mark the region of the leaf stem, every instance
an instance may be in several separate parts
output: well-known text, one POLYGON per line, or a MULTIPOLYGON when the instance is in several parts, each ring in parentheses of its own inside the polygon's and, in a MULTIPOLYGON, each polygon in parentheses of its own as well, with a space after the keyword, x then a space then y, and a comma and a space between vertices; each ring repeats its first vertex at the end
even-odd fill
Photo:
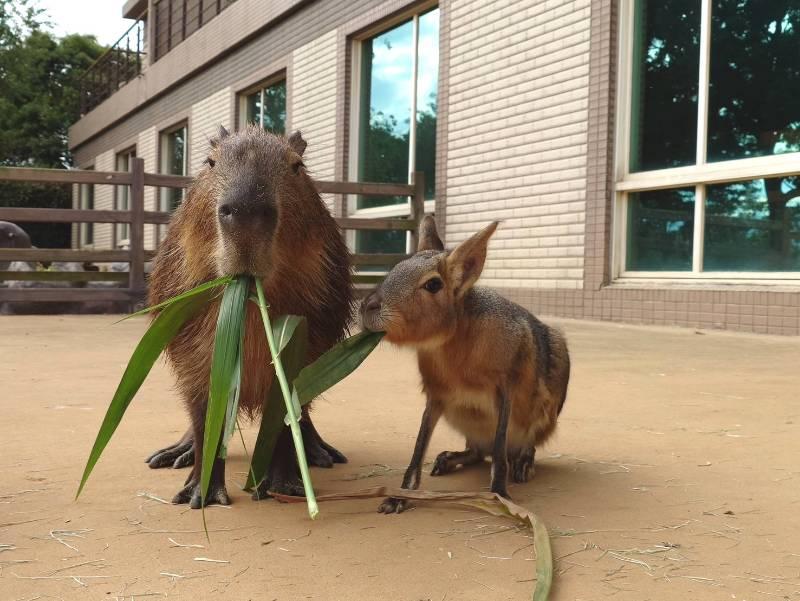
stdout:
POLYGON ((292 399, 291 391, 287 381, 278 349, 275 343, 261 281, 257 277, 255 281, 259 307, 275 369, 276 374, 284 399, 294 444, 302 479, 308 507, 309 516, 313 519, 318 515, 319 511, 308 468, 299 422, 299 417, 292 399))

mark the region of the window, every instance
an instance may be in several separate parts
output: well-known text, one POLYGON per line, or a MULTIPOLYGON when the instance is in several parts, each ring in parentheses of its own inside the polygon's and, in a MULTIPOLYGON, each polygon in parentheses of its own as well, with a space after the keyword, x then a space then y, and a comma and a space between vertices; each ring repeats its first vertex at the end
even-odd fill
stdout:
POLYGON ((622 94, 617 177, 617 219, 616 274, 625 276, 711 278, 800 279, 800 118, 800 9, 800 3, 696 0, 639 0, 623 4, 622 60, 620 86, 622 94))
MULTIPOLYGON (((160 173, 164 174, 185 176, 187 172, 187 126, 183 124, 161 133, 160 140, 160 173)), ((160 195, 160 211, 173 212, 180 204, 184 197, 184 188, 161 188, 160 195)))
MULTIPOLYGON (((187 150, 188 134, 188 126, 184 123, 161 132, 160 137, 159 172, 163 174, 186 176, 188 171, 188 154, 187 150)), ((165 212, 173 212, 183 201, 185 194, 185 188, 177 188, 161 187, 159 191, 159 210, 165 212)), ((167 225, 158 225, 156 229, 157 237, 159 241, 163 240, 167 230, 167 225)))
MULTIPOLYGON (((408 183, 414 170, 424 171, 426 199, 431 202, 426 210, 432 210, 435 186, 435 142, 436 138, 439 48, 439 10, 435 8, 415 15, 389 29, 354 43, 354 122, 356 131, 351 156, 351 179, 361 181, 408 183)), ((407 217, 409 212, 407 198, 394 198, 359 196, 350 208, 352 214, 391 217, 407 217)), ((408 238, 404 232, 364 232, 356 232, 355 247, 357 252, 406 252, 408 238)))
MULTIPOLYGON (((115 210, 130 211, 130 197, 131 193, 130 186, 115 186, 115 210)), ((124 172, 131 171, 132 165, 132 159, 136 157, 136 152, 135 147, 116 154, 116 170, 124 172)), ((129 244, 130 228, 130 223, 120 223, 116 225, 115 234, 115 242, 116 246, 124 246, 129 244)))
POLYGON ((265 129, 277 134, 285 134, 286 110, 286 83, 285 78, 268 83, 241 95, 240 111, 242 126, 251 123, 260 125, 265 129))
MULTIPOLYGON (((94 198, 95 188, 94 184, 80 184, 79 189, 79 208, 85 210, 95 210, 94 198)), ((94 244, 94 223, 81 223, 79 227, 80 235, 80 242, 81 246, 90 246, 94 244)), ((95 167, 86 167, 85 170, 93 170, 95 167)))

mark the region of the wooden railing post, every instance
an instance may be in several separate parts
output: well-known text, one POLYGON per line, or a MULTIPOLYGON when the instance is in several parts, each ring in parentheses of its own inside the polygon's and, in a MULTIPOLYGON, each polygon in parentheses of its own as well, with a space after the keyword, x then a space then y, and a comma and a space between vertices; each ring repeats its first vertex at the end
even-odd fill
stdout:
POLYGON ((418 237, 419 225, 424 216, 425 177, 424 172, 420 171, 415 171, 412 175, 412 184, 414 188, 413 194, 410 201, 411 208, 410 215, 410 219, 415 222, 415 227, 410 236, 411 242, 411 253, 414 253, 418 247, 418 237))
POLYGON ((145 279, 144 266, 145 260, 144 237, 144 160, 140 158, 133 158, 131 168, 132 177, 130 210, 131 214, 130 231, 129 239, 130 245, 129 287, 131 291, 132 298, 131 302, 132 308, 145 296, 145 279))

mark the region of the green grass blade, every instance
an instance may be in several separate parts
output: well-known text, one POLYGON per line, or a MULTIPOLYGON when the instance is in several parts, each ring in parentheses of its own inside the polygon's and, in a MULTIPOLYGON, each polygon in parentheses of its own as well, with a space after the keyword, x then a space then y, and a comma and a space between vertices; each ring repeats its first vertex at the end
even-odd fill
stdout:
POLYGON ((294 382, 300 404, 304 405, 339 382, 355 370, 373 350, 384 335, 382 332, 368 332, 364 331, 339 343, 320 357, 313 363, 304 368, 294 382))
POLYGON ((287 418, 294 444, 299 469, 303 483, 309 515, 313 521, 318 513, 318 509, 307 463, 302 436, 299 423, 300 416, 292 400, 292 393, 287 380, 268 314, 261 281, 256 279, 256 288, 260 311, 275 369, 275 373, 285 402, 287 418))
POLYGON ((148 374, 159 355, 180 330, 184 323, 192 317, 209 302, 215 293, 214 289, 208 288, 195 294, 183 297, 168 305, 153 321, 134 351, 108 408, 85 467, 76 496, 79 496, 89 476, 100 456, 119 424, 127 408, 148 374))
POLYGON ((200 285, 185 292, 160 303, 130 314, 119 320, 120 322, 130 318, 146 314, 166 307, 174 303, 199 294, 204 293, 215 288, 226 285, 232 281, 232 276, 224 276, 200 285))
POLYGON ((210 389, 206 413, 201 471, 201 497, 204 501, 207 493, 214 461, 217 456, 218 447, 222 433, 231 387, 237 364, 241 337, 245 319, 246 303, 250 282, 249 277, 239 277, 226 286, 221 303, 217 322, 210 378, 210 389))
MULTIPOLYGON (((256 442, 253 449, 250 469, 244 490, 251 490, 260 484, 267 476, 278 436, 285 425, 286 410, 281 390, 273 374, 273 383, 262 407, 262 418, 256 442)), ((280 356, 286 377, 288 381, 293 381, 304 367, 307 357, 308 325, 306 319, 301 317, 293 330, 293 335, 281 352, 280 356)), ((273 325, 273 329, 275 340, 279 338, 282 325, 282 319, 278 318, 273 325)), ((274 369, 270 365, 266 369, 274 369)))
POLYGON ((228 445, 236 428, 241 387, 241 380, 244 346, 244 340, 245 328, 242 327, 240 335, 239 343, 234 371, 231 382, 226 410, 224 431, 220 447, 219 457, 223 459, 227 458, 228 445))

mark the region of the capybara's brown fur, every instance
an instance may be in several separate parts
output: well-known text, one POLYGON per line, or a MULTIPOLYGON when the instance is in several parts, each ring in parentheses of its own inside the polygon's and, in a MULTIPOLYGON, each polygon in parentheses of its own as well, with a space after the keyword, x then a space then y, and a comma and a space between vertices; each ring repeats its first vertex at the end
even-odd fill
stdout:
MULTIPOLYGON (((313 360, 343 338, 350 318, 353 294, 349 253, 340 230, 321 199, 301 160, 305 144, 298 132, 287 139, 252 126, 231 135, 223 129, 211 145, 210 156, 172 218, 169 231, 158 252, 149 283, 149 304, 154 305, 222 275, 248 274, 261 278, 272 317, 290 313, 307 317, 309 328, 309 361, 313 360)), ((186 325, 167 348, 167 358, 176 375, 178 390, 192 418, 194 439, 201 442, 208 394, 210 368, 219 303, 216 299, 186 325)), ((240 407, 251 416, 259 411, 274 379, 265 333, 257 307, 248 302, 240 402, 240 407)), ((194 486, 199 476, 201 444, 194 447, 194 471, 186 488, 174 500, 200 505, 194 486)), ((296 493, 296 467, 287 464, 271 484, 274 490, 286 487, 296 493)), ((223 482, 213 483, 206 502, 228 502, 223 482)), ((326 450, 337 453, 317 437, 308 415, 304 414, 305 433, 311 432, 326 450)), ((283 455, 276 449, 276 462, 283 455)))

